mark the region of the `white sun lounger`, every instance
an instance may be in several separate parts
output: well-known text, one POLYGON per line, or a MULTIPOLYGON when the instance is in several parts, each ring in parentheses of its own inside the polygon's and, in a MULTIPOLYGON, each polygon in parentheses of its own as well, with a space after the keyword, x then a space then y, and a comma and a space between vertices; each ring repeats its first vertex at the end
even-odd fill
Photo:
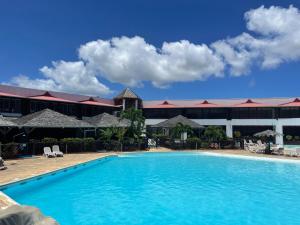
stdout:
POLYGON ((59 157, 63 157, 64 153, 63 155, 63 152, 61 152, 58 145, 54 145, 53 147, 52 145, 52 150, 55 155, 55 156, 59 157))
POLYGON ((295 152, 296 150, 296 156, 299 157, 300 155, 300 148, 296 148, 295 152))
POLYGON ((44 149, 44 156, 49 157, 47 158, 55 157, 55 154, 52 152, 50 147, 44 147, 43 151, 44 149))
POLYGON ((297 156, 297 154, 296 149, 284 149, 283 152, 285 156, 297 156))

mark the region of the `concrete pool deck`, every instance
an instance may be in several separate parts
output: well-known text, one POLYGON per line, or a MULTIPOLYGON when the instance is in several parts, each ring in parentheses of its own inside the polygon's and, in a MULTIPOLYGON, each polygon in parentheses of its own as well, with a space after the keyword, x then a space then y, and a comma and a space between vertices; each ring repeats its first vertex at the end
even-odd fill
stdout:
POLYGON ((16 159, 10 160, 6 160, 5 164, 8 169, 0 171, 0 186, 3 185, 40 175, 57 170, 72 166, 107 156, 112 155, 116 155, 116 153, 79 153, 77 154, 65 154, 64 157, 51 158, 47 158, 42 156, 38 156, 31 158, 16 159))

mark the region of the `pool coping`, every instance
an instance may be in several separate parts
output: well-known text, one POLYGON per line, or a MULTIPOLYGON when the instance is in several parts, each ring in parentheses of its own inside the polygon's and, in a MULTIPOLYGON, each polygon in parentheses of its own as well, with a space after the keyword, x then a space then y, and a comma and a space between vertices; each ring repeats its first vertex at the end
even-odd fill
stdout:
POLYGON ((222 153, 203 151, 197 151, 201 154, 209 156, 214 156, 232 158, 243 159, 250 160, 265 161, 278 162, 285 163, 300 164, 300 160, 295 159, 281 158, 277 158, 265 156, 257 156, 243 155, 239 155, 227 153, 222 153))
POLYGON ((19 205, 19 203, 18 203, 10 197, 1 191, 0 192, 0 210, 4 210, 9 207, 15 205, 19 205))

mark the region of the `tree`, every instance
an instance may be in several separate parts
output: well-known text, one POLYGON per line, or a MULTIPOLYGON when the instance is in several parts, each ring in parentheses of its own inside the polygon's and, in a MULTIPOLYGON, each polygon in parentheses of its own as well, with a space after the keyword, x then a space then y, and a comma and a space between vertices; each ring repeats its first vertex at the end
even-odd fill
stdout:
POLYGON ((120 144, 120 148, 122 152, 123 149, 123 143, 125 134, 127 130, 126 128, 120 127, 116 127, 114 130, 115 135, 117 139, 120 144))
POLYGON ((240 138, 241 136, 241 132, 239 131, 234 131, 234 137, 236 138, 240 138))
POLYGON ((171 134, 172 138, 180 138, 182 133, 187 133, 189 135, 193 133, 193 132, 192 128, 188 125, 185 125, 181 123, 177 123, 175 127, 172 130, 171 134))
POLYGON ((224 131, 221 127, 217 126, 209 126, 205 129, 204 134, 204 135, 210 142, 212 141, 216 141, 218 142, 224 139, 225 139, 226 135, 225 137, 225 133, 224 131))
POLYGON ((292 141, 293 137, 292 135, 286 135, 286 140, 288 141, 292 141))
POLYGON ((108 128, 102 129, 101 132, 100 136, 101 138, 104 142, 106 146, 106 147, 110 147, 107 145, 113 145, 113 140, 115 141, 117 140, 120 145, 120 149, 122 152, 123 148, 123 144, 124 138, 126 132, 126 128, 120 127, 110 127, 108 128))
POLYGON ((103 141, 107 143, 107 142, 111 141, 112 138, 114 134, 113 128, 109 127, 110 128, 105 128, 100 131, 101 133, 100 132, 100 137, 103 141))
POLYGON ((139 143, 145 128, 145 118, 143 115, 142 110, 131 108, 121 112, 121 118, 124 118, 130 120, 130 125, 128 129, 127 130, 126 134, 129 138, 133 138, 135 140, 139 143))

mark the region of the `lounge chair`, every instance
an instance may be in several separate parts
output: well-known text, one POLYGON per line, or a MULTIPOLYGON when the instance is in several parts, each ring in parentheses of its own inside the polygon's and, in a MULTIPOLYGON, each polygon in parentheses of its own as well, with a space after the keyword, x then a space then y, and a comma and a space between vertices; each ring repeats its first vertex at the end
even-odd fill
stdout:
POLYGON ((257 143, 253 143, 252 140, 249 140, 249 143, 245 142, 247 141, 244 141, 245 149, 253 153, 265 153, 266 146, 264 144, 263 145, 261 141, 257 143))
POLYGON ((52 150, 55 155, 55 156, 59 157, 63 157, 64 153, 63 155, 63 152, 61 152, 58 145, 54 145, 53 147, 52 145, 52 150))
POLYGON ((56 155, 52 152, 50 147, 44 147, 43 151, 44 149, 44 156, 48 157, 49 158, 55 157, 56 155))
POLYGON ((4 160, 0 157, 0 170, 5 170, 7 168, 4 164, 4 160))
POLYGON ((264 143, 263 144, 261 140, 259 140, 258 139, 257 144, 261 146, 266 146, 264 143))
POLYGON ((248 145, 257 145, 254 143, 253 142, 250 138, 248 145))
POLYGON ((296 150, 296 156, 299 157, 300 155, 300 148, 296 148, 295 152, 296 150))
POLYGON ((247 142, 244 138, 244 149, 251 152, 255 152, 255 147, 253 143, 252 144, 247 142))
POLYGON ((285 153, 283 151, 284 149, 283 145, 273 144, 271 146, 271 150, 272 154, 281 155, 285 153))
POLYGON ((257 142, 257 151, 255 152, 260 153, 265 153, 266 151, 267 145, 261 142, 263 141, 259 140, 257 142))
POLYGON ((298 156, 297 153, 296 149, 284 149, 283 152, 284 155, 287 156, 298 156))

